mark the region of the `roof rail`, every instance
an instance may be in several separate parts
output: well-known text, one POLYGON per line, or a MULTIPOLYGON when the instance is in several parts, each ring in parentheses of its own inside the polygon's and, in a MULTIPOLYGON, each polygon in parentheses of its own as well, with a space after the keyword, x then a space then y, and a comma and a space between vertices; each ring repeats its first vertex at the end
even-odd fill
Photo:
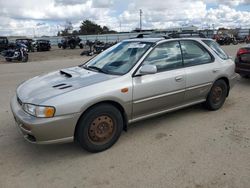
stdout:
POLYGON ((139 34, 134 38, 160 38, 169 39, 173 37, 171 37, 166 35, 152 34, 141 34, 143 33, 139 34))

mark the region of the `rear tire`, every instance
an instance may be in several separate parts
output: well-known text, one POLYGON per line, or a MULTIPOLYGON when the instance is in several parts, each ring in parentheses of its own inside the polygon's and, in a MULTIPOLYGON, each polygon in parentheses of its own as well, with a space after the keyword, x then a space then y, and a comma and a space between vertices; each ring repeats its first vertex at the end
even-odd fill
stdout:
POLYGON ((103 151, 111 147, 119 138, 123 129, 123 119, 121 113, 117 108, 112 105, 108 104, 102 104, 95 106, 86 112, 80 119, 78 123, 75 136, 81 147, 90 152, 94 153, 103 151))
POLYGON ((207 109, 213 111, 220 109, 223 105, 226 99, 228 90, 228 87, 225 81, 223 80, 217 80, 213 85, 207 97, 207 99, 205 103, 204 104, 207 109))

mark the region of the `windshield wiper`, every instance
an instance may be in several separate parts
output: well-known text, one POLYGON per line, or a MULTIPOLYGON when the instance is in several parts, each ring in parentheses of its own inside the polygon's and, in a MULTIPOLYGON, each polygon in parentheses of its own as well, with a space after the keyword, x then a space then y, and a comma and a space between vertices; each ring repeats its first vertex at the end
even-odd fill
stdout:
POLYGON ((108 72, 103 70, 103 69, 100 68, 95 66, 84 66, 84 68, 89 69, 95 70, 102 73, 108 74, 108 72))

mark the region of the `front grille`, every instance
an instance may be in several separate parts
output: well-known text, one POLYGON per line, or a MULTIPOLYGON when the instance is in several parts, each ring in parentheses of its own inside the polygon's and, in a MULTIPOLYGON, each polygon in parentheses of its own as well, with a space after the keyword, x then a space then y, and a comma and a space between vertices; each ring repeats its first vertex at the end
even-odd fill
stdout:
POLYGON ((21 107, 23 103, 22 102, 18 96, 17 98, 17 102, 18 102, 21 107))

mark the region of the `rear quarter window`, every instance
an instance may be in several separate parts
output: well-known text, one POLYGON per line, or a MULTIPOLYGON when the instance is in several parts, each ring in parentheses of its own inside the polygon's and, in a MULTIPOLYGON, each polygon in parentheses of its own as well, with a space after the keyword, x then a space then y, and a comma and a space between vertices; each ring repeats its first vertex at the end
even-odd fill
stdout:
POLYGON ((221 59, 225 60, 229 59, 229 56, 223 51, 219 45, 219 44, 214 41, 210 40, 202 40, 209 48, 210 46, 210 50, 211 48, 221 59))

